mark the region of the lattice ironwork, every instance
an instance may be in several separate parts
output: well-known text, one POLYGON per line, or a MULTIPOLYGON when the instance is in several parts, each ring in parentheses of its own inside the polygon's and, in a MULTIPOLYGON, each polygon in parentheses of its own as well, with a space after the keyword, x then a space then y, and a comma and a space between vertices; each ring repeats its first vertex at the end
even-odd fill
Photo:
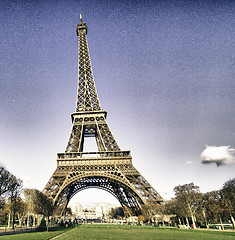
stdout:
POLYGON ((77 33, 79 41, 79 60, 78 64, 79 68, 79 75, 78 94, 77 107, 76 112, 83 111, 92 111, 101 110, 101 109, 100 105, 95 86, 92 70, 91 64, 88 47, 86 33, 87 35, 87 29, 86 24, 81 21, 77 26, 77 33))
POLYGON ((134 167, 132 163, 132 159, 129 151, 121 151, 107 123, 106 118, 107 113, 101 109, 96 90, 93 76, 86 37, 87 31, 87 26, 80 18, 80 22, 77 26, 77 33, 79 41, 79 71, 78 96, 76 112, 72 113, 72 129, 66 149, 64 153, 58 153, 57 164, 57 168, 46 185, 43 191, 54 200, 54 203, 66 207, 71 198, 78 192, 88 188, 98 188, 109 192, 118 199, 127 215, 137 215, 141 214, 143 206, 153 206, 157 204, 161 204, 164 200, 159 194, 143 177, 134 167), (84 139, 87 137, 95 137, 98 149, 98 152, 84 152, 84 139))

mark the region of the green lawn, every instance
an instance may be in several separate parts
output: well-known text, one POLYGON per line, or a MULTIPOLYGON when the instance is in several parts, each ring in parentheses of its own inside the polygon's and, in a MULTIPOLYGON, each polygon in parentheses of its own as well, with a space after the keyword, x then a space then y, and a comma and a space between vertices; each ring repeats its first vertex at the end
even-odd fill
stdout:
MULTIPOLYGON (((109 239, 116 240, 146 240, 150 239, 163 240, 175 240, 173 239, 182 240, 188 240, 186 239, 195 240, 218 240, 235 239, 235 232, 230 232, 203 230, 189 230, 169 229, 146 227, 131 226, 99 225, 81 225, 74 228, 57 237, 56 240, 105 240, 109 239)), ((49 239, 54 236, 61 234, 62 232, 55 231, 55 232, 32 233, 12 235, 10 236, 1 236, 0 238, 1 240, 8 239, 12 239, 23 240, 27 239, 34 240, 44 240, 49 239)))
POLYGON ((189 230, 167 229, 141 228, 129 226, 121 226, 117 228, 114 226, 110 227, 106 226, 98 227, 94 225, 81 226, 72 230, 61 236, 56 239, 59 240, 67 240, 65 239, 74 240, 104 240, 108 239, 117 240, 121 240, 125 239, 130 240, 141 240, 145 239, 147 240, 160 239, 158 240, 171 239, 182 239, 199 240, 203 239, 214 240, 235 239, 235 233, 231 232, 211 231, 189 230))
POLYGON ((37 240, 42 240, 51 239, 51 238, 59 235, 68 230, 68 229, 63 228, 65 229, 59 229, 55 231, 51 231, 47 232, 48 231, 42 232, 34 232, 22 233, 10 235, 0 236, 0 239, 3 240, 37 240))

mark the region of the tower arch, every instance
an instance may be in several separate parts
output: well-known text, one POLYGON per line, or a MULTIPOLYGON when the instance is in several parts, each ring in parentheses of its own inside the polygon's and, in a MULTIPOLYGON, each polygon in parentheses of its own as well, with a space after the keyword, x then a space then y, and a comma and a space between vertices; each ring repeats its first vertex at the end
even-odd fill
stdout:
POLYGON ((114 196, 119 202, 123 208, 126 216, 134 215, 138 215, 137 216, 141 214, 141 207, 144 203, 144 201, 140 195, 129 185, 128 181, 124 180, 120 177, 118 177, 108 173, 91 173, 89 174, 75 174, 69 179, 64 183, 54 200, 56 205, 59 201, 59 200, 65 196, 67 200, 64 206, 64 210, 66 208, 70 201, 77 193, 86 189, 93 188, 104 190, 108 192, 114 196))

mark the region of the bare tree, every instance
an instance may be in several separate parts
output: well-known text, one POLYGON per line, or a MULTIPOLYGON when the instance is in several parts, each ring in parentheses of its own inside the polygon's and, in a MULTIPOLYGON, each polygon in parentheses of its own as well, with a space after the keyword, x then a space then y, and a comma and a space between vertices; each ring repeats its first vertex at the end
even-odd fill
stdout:
POLYGON ((0 165, 0 199, 2 210, 7 200, 9 201, 9 209, 8 207, 9 213, 9 225, 8 223, 9 227, 11 222, 14 229, 15 218, 15 215, 17 207, 17 201, 20 195, 22 188, 22 180, 21 180, 17 178, 7 170, 4 166, 0 165))
POLYGON ((8 198, 9 195, 14 187, 13 186, 17 181, 16 177, 8 171, 5 167, 0 165, 0 197, 1 199, 8 198))
POLYGON ((13 183, 12 184, 9 189, 10 193, 10 211, 11 209, 10 214, 12 217, 12 228, 14 228, 15 224, 15 215, 17 210, 18 204, 18 203, 20 200, 20 196, 22 189, 22 180, 15 178, 15 182, 13 183))
POLYGON ((191 217, 193 225, 193 228, 196 228, 196 212, 200 205, 200 203, 202 195, 199 190, 199 187, 194 185, 193 183, 189 183, 189 184, 180 185, 175 187, 174 190, 176 197, 178 207, 182 210, 180 211, 185 213, 186 221, 188 217, 191 217))

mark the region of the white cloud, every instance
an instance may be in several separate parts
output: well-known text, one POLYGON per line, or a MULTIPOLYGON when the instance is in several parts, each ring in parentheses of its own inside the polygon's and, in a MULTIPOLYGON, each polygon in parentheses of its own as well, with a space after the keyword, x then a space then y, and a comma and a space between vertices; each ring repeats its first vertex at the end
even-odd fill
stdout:
POLYGON ((195 163, 193 162, 189 160, 190 161, 186 161, 186 164, 191 165, 195 163))
POLYGON ((27 175, 24 175, 19 178, 23 180, 23 187, 26 188, 32 188, 31 179, 32 179, 31 176, 27 175))
POLYGON ((216 163, 217 166, 223 165, 234 164, 235 162, 235 157, 234 152, 235 154, 235 149, 234 149, 229 146, 218 146, 220 147, 214 146, 206 146, 206 148, 201 154, 201 161, 203 164, 216 163))

